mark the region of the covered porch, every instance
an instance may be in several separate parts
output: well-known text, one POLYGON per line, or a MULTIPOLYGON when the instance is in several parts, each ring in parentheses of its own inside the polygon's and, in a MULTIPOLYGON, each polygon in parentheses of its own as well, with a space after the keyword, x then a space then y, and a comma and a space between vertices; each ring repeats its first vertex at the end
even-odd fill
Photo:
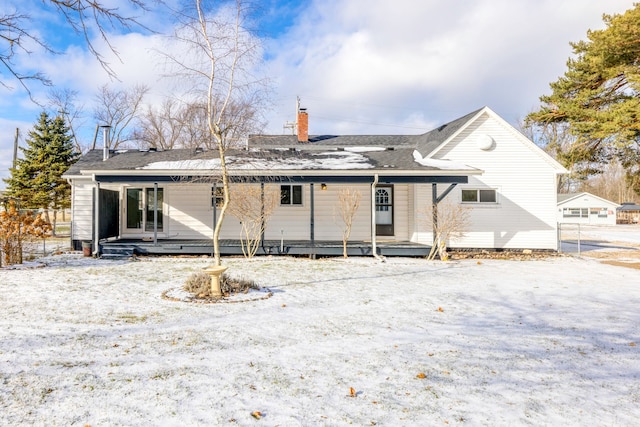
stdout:
MULTIPOLYGON (((274 239, 263 232, 261 243, 256 255, 331 256, 343 256, 343 242, 332 237, 319 236, 318 229, 316 189, 324 190, 326 183, 348 185, 363 184, 370 188, 370 205, 363 208, 369 212, 366 228, 370 231, 348 240, 347 251, 348 256, 425 256, 430 253, 431 245, 409 241, 409 237, 397 236, 387 239, 379 233, 379 225, 376 221, 379 205, 376 201, 377 186, 405 184, 430 184, 431 202, 434 209, 434 224, 437 219, 437 205, 458 184, 467 182, 468 176, 450 175, 424 175, 420 176, 363 174, 359 176, 334 175, 304 176, 253 176, 249 179, 232 177, 232 182, 259 184, 264 189, 265 184, 304 184, 308 192, 308 201, 303 218, 297 218, 308 225, 308 234, 274 239), (446 186, 443 192, 438 192, 438 184, 446 186)), ((158 192, 164 184, 172 182, 176 178, 157 175, 140 177, 103 175, 94 177, 96 184, 94 191, 92 250, 94 255, 113 258, 140 255, 213 255, 213 243, 211 239, 199 237, 183 237, 162 235, 158 229, 158 219, 154 213, 158 211, 162 203, 158 197, 158 192), (124 216, 119 215, 121 201, 118 192, 101 188, 110 184, 131 184, 131 182, 152 184, 148 191, 151 202, 152 232, 143 237, 122 235, 124 216)), ((243 255, 241 240, 226 237, 220 239, 220 254, 224 256, 243 255)), ((192 177, 181 177, 181 185, 197 184, 199 180, 192 177)), ((217 211, 214 202, 212 224, 216 223, 217 211)), ((212 194, 216 194, 216 183, 212 180, 212 194)), ((407 210, 402 210, 401 215, 408 215, 407 210)))
MULTIPOLYGON (((213 255, 213 242, 209 239, 192 240, 160 239, 153 241, 138 239, 116 239, 100 242, 99 252, 103 258, 117 258, 130 257, 136 255, 213 255)), ((283 240, 264 240, 257 251, 256 255, 283 255, 316 257, 317 256, 343 256, 343 243, 339 241, 283 240)), ((412 256, 417 257, 426 256, 430 253, 431 246, 405 241, 378 241, 375 245, 376 255, 385 256, 412 256)), ((349 256, 373 256, 374 246, 371 241, 360 241, 349 241, 347 245, 347 252, 349 256)), ((234 256, 243 254, 240 240, 232 240, 226 239, 220 241, 220 251, 222 256, 234 256)))

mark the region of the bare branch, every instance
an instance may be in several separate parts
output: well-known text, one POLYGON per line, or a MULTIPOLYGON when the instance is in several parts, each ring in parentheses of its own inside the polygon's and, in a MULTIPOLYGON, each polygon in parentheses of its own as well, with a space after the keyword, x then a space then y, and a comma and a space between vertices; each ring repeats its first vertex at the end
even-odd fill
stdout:
MULTIPOLYGON (((58 15, 62 16, 73 32, 82 36, 91 54, 98 60, 102 67, 111 78, 116 78, 116 74, 97 47, 92 39, 94 32, 98 33, 113 54, 119 58, 117 51, 109 39, 109 30, 129 30, 134 27, 152 31, 138 21, 137 17, 124 15, 116 8, 105 7, 100 0, 43 0, 44 4, 52 8, 58 15)), ((28 82, 35 80, 46 86, 52 86, 51 80, 40 71, 25 71, 21 69, 16 60, 18 55, 29 55, 33 53, 31 47, 36 46, 51 54, 60 54, 47 41, 38 36, 34 27, 39 26, 28 13, 14 10, 9 12, 0 12, 0 64, 19 84, 35 103, 28 82)), ((147 0, 126 0, 129 6, 139 11, 148 11, 147 0)), ((2 81, 0 84, 10 90, 14 89, 7 83, 2 81)), ((162 0, 156 0, 158 4, 162 0)))
POLYGON ((86 148, 82 146, 78 140, 75 129, 76 129, 76 122, 81 118, 81 110, 76 107, 75 103, 78 95, 77 91, 66 89, 60 90, 52 90, 49 95, 49 103, 52 108, 56 110, 56 114, 62 115, 71 132, 77 152, 81 153, 86 151, 86 148))
POLYGON ((245 257, 250 258, 254 256, 259 248, 262 236, 266 228, 267 223, 279 201, 280 194, 273 186, 263 187, 259 185, 243 184, 238 184, 233 187, 231 201, 229 205, 229 213, 241 221, 241 236, 240 238, 242 250, 245 257))
MULTIPOLYGON (((229 179, 225 154, 227 149, 259 125, 258 114, 264 92, 260 90, 263 82, 255 79, 252 73, 260 58, 260 41, 243 27, 244 18, 246 11, 243 0, 236 0, 232 6, 215 4, 218 8, 215 15, 208 10, 203 0, 192 0, 193 7, 177 15, 183 25, 175 31, 173 39, 180 47, 180 55, 167 53, 171 48, 163 52, 169 63, 175 67, 174 76, 184 77, 190 86, 185 95, 185 99, 192 99, 188 104, 196 105, 206 105, 206 121, 208 136, 204 141, 212 141, 217 149, 220 160, 220 174, 224 191, 224 201, 219 211, 213 233, 214 255, 214 264, 220 266, 219 238, 223 220, 230 202, 229 179)), ((199 122, 194 132, 201 132, 199 122)))
POLYGON ((111 128, 108 144, 110 149, 115 149, 130 141, 132 141, 136 133, 131 127, 138 118, 143 100, 150 89, 144 85, 137 85, 130 89, 118 90, 113 89, 104 84, 96 95, 97 106, 94 112, 94 116, 98 123, 110 126, 111 128))
POLYGON ((434 228, 434 219, 432 206, 428 206, 423 212, 424 222, 435 232, 434 243, 427 259, 434 259, 437 254, 441 260, 448 260, 448 255, 446 250, 452 238, 459 238, 464 237, 470 226, 470 208, 447 199, 437 204, 437 222, 434 228))
POLYGON ((352 227, 355 216, 359 208, 362 197, 362 195, 360 191, 350 188, 343 188, 338 193, 338 201, 340 217, 344 225, 342 230, 343 252, 343 257, 348 258, 347 249, 347 244, 350 237, 352 227))

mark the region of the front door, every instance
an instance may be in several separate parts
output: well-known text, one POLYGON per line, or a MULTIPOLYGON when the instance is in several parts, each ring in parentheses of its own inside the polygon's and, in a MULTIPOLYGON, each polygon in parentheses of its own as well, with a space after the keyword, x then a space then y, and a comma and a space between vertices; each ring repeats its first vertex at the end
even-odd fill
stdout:
POLYGON ((393 213, 393 186, 377 186, 375 192, 375 210, 376 234, 380 236, 394 236, 393 213))

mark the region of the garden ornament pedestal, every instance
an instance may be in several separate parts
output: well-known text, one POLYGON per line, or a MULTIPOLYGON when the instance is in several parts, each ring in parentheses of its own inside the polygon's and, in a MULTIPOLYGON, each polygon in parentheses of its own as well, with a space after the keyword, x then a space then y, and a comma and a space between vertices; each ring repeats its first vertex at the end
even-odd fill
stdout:
POLYGON ((224 266, 209 266, 204 269, 204 272, 210 276, 211 280, 211 296, 216 297, 222 297, 223 295, 221 290, 220 279, 221 275, 226 271, 228 267, 224 266))

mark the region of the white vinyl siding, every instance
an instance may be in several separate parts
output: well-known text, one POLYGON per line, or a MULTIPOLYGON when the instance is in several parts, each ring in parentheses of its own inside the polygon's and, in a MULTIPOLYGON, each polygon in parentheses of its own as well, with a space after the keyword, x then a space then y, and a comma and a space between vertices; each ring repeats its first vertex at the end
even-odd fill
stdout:
MULTIPOLYGON (((212 184, 192 184, 172 185, 166 187, 165 201, 168 205, 167 222, 169 238, 188 239, 213 239, 213 225, 212 184)), ((240 235, 240 225, 238 219, 226 213, 220 237, 220 239, 238 239, 240 235)))
MULTIPOLYGON (((359 209, 356 213, 351 232, 350 240, 363 240, 370 239, 371 231, 370 185, 353 185, 328 184, 323 191, 320 184, 314 184, 314 240, 342 240, 343 223, 341 219, 338 200, 338 194, 341 188, 352 188, 361 192, 361 200, 359 209)), ((271 218, 268 222, 265 233, 265 239, 284 240, 310 240, 311 205, 310 201, 311 193, 309 184, 305 184, 302 189, 303 199, 302 205, 277 206, 271 218)))
MULTIPOLYGON (((452 247, 471 248, 502 248, 557 249, 556 196, 556 169, 544 159, 547 155, 534 146, 515 130, 485 114, 473 123, 434 156, 440 159, 446 159, 470 165, 484 171, 482 175, 469 177, 469 184, 460 184, 448 197, 460 202, 462 189, 495 189, 497 193, 497 203, 464 204, 471 209, 471 228, 463 238, 449 243, 452 247), (491 150, 482 150, 479 143, 488 134, 496 142, 491 150)), ((414 235, 414 239, 426 243, 431 243, 431 232, 423 227, 414 235)), ((431 203, 430 193, 420 190, 418 196, 419 204, 431 203)), ((438 185, 439 194, 445 189, 446 185, 438 185)))
POLYGON ((93 219, 93 191, 96 186, 90 179, 84 180, 74 179, 72 185, 73 190, 72 195, 71 214, 73 231, 72 240, 93 240, 93 229, 92 225, 93 219))
POLYGON ((340 190, 347 188, 360 192, 361 197, 359 208, 356 213, 353 222, 349 240, 366 240, 370 239, 371 233, 371 207, 370 202, 371 198, 370 189, 370 185, 364 184, 345 185, 339 184, 327 184, 327 190, 321 190, 321 185, 314 185, 314 213, 315 221, 314 226, 315 240, 330 240, 341 241, 344 224, 341 218, 341 212, 338 198, 340 190))
MULTIPOLYGON (((409 184, 394 184, 394 208, 395 212, 394 219, 394 233, 393 240, 400 241, 405 241, 409 239, 409 216, 411 212, 409 209, 409 184)), ((384 236, 384 239, 389 239, 389 236, 384 236)))

